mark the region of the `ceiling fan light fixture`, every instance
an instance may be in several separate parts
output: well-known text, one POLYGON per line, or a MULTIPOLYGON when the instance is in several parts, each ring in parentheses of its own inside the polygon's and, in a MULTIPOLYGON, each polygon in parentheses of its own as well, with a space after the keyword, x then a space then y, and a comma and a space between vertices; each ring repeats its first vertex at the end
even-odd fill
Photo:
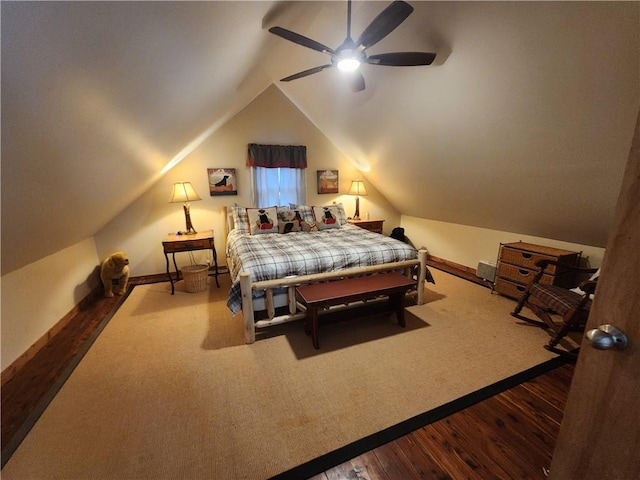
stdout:
POLYGON ((347 57, 349 58, 344 58, 339 60, 337 64, 338 69, 344 72, 353 72, 358 69, 360 65, 360 61, 355 58, 347 57))
POLYGON ((308 69, 280 80, 286 82, 318 73, 332 67, 336 67, 343 72, 347 72, 351 89, 356 93, 365 89, 364 76, 358 71, 361 64, 365 63, 375 65, 396 67, 430 65, 435 57, 436 53, 416 52, 396 52, 377 54, 369 56, 366 50, 379 42, 399 26, 414 10, 412 6, 402 0, 395 0, 389 5, 375 18, 369 24, 355 41, 351 38, 351 0, 347 0, 347 35, 342 44, 334 50, 316 41, 284 28, 276 26, 269 29, 270 32, 286 40, 321 53, 330 55, 331 63, 308 69))

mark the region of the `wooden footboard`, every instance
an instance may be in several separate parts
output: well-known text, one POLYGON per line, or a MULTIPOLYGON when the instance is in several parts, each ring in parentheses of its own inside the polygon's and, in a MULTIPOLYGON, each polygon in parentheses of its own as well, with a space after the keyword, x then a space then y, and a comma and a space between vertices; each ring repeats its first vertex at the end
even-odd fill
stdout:
MULTIPOLYGON (((424 284, 426 276, 426 270, 427 250, 419 250, 418 259, 357 268, 335 272, 330 272, 256 282, 252 283, 250 273, 240 272, 240 283, 242 295, 242 310, 245 327, 245 343, 255 343, 255 328, 262 328, 304 318, 306 314, 305 307, 297 303, 295 290, 296 286, 344 278, 367 275, 382 272, 402 269, 406 275, 410 277, 414 266, 419 265, 419 271, 417 285, 417 304, 422 305, 424 301, 424 284), (273 298, 274 289, 286 288, 287 292, 289 314, 275 316, 275 306, 273 298), (252 292, 255 291, 264 291, 267 319, 256 321, 254 313, 252 292)), ((349 308, 347 304, 341 308, 349 308)))

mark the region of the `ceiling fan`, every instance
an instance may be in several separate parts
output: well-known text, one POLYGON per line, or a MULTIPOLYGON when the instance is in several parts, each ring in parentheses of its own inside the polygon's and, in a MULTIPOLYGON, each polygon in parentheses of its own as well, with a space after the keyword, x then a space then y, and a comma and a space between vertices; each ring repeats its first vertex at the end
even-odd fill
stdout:
POLYGON ((269 32, 295 43, 331 56, 331 63, 312 68, 280 79, 285 82, 305 77, 335 66, 342 71, 347 71, 351 89, 355 92, 365 90, 365 83, 364 78, 358 69, 361 64, 366 64, 388 66, 411 66, 430 65, 436 57, 436 53, 416 52, 399 52, 367 55, 366 50, 384 38, 403 22, 413 11, 413 7, 401 0, 395 1, 385 8, 365 29, 355 42, 351 39, 351 0, 348 0, 347 13, 347 36, 341 45, 334 50, 316 41, 294 32, 278 26, 270 28, 269 32))

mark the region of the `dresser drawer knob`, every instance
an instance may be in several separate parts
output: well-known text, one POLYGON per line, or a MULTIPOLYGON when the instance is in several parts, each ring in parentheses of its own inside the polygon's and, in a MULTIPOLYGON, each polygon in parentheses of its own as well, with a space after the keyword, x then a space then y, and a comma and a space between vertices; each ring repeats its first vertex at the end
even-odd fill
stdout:
POLYGON ((531 259, 533 256, 533 254, 527 253, 522 253, 522 257, 526 259, 531 259))
POLYGON ((525 277, 529 276, 531 272, 527 270, 521 269, 519 269, 519 271, 520 275, 525 277))

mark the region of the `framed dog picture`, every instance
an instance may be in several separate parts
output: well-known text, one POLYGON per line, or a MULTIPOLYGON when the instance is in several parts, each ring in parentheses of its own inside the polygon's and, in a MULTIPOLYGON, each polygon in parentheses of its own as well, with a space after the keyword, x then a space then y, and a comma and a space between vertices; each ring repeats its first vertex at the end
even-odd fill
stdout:
POLYGON ((317 193, 322 194, 339 193, 338 170, 317 170, 317 193))
POLYGON ((236 170, 233 168, 207 168, 208 176, 210 196, 229 195, 237 195, 237 191, 236 170))

